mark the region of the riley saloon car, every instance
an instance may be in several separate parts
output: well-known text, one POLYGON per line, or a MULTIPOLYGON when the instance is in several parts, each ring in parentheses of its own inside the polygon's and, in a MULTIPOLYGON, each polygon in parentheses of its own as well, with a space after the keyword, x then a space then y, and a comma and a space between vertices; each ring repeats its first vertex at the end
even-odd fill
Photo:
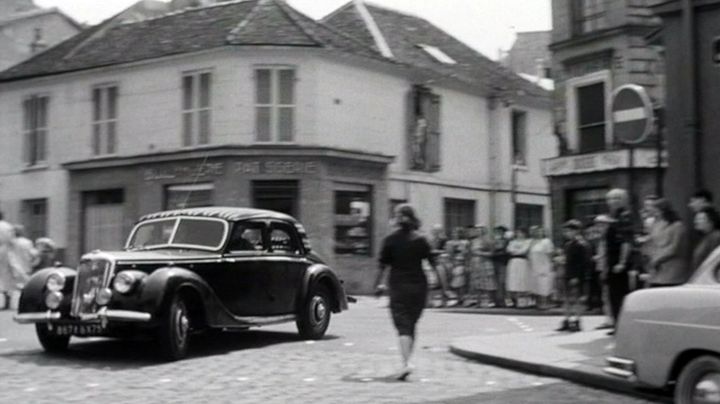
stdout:
POLYGON ((604 369, 607 373, 633 381, 640 387, 674 390, 675 403, 720 403, 720 247, 712 252, 695 273, 688 283, 681 286, 645 289, 631 293, 625 299, 616 332, 615 355, 607 359, 609 366, 604 369))
POLYGON ((34 274, 23 289, 15 319, 18 323, 34 323, 38 339, 47 352, 65 351, 72 336, 104 336, 124 338, 143 333, 154 337, 163 356, 170 360, 182 359, 187 353, 189 337, 192 333, 213 330, 235 330, 295 320, 300 336, 307 339, 322 339, 328 327, 331 315, 347 309, 347 298, 338 277, 311 249, 303 226, 291 216, 271 211, 241 208, 207 207, 158 212, 142 217, 134 227, 122 251, 94 251, 83 255, 76 269, 60 267, 44 269, 34 274))

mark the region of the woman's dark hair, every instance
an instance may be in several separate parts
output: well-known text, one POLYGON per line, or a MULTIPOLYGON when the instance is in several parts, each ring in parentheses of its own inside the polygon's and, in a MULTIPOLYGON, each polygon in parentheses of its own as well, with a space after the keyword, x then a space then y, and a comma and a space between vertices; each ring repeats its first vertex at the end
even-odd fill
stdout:
POLYGON ((678 215, 668 200, 663 198, 655 200, 654 205, 658 210, 662 219, 663 219, 669 223, 672 223, 680 219, 678 215))
POLYGON ((702 207, 696 214, 704 213, 712 225, 713 229, 716 230, 720 229, 720 214, 715 208, 711 207, 702 207))
POLYGON ((411 223, 411 227, 415 230, 419 229, 421 226, 421 221, 417 217, 413 208, 408 204, 402 204, 396 207, 396 212, 401 215, 409 219, 411 223))
POLYGON ((691 196, 694 198, 704 199, 709 202, 713 202, 713 194, 709 190, 703 189, 701 189, 697 191, 691 196))

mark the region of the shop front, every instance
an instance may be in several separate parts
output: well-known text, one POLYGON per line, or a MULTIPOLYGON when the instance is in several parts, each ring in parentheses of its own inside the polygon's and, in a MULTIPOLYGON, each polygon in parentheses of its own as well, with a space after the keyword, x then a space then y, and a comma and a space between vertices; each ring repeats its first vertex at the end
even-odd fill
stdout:
POLYGON ((387 156, 326 148, 277 147, 259 148, 255 147, 233 148, 226 147, 71 162, 65 165, 70 174, 70 211, 68 227, 68 262, 75 262, 83 252, 95 249, 117 249, 123 246, 125 238, 138 218, 147 213, 161 210, 205 206, 232 206, 262 208, 283 212, 298 218, 306 227, 313 248, 333 266, 345 280, 347 289, 355 293, 369 291, 373 277, 379 241, 388 231, 387 165, 393 160, 387 156))

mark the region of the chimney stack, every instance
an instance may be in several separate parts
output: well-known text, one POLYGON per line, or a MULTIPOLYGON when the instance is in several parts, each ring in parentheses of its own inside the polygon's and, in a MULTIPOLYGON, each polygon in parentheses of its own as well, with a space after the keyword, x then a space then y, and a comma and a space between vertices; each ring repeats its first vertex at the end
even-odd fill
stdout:
POLYGON ((48 47, 47 43, 43 40, 42 35, 42 28, 35 28, 35 36, 33 41, 30 45, 31 54, 33 55, 43 51, 48 47))

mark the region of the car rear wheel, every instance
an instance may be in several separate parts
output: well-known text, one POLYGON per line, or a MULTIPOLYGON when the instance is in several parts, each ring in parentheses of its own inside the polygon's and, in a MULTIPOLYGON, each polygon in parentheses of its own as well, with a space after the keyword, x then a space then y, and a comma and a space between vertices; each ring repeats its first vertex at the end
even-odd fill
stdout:
POLYGON ((176 294, 167 310, 162 318, 158 333, 157 341, 159 345, 160 352, 164 359, 171 361, 179 360, 186 357, 189 343, 190 325, 190 319, 188 310, 184 300, 181 296, 176 294))
POLYGON ((325 334, 330 322, 331 314, 330 295, 328 290, 324 287, 318 287, 310 294, 303 305, 299 308, 296 323, 300 336, 305 339, 321 339, 325 334))
POLYGON ((66 351, 71 337, 68 335, 56 335, 50 330, 47 324, 41 323, 36 323, 36 333, 39 341, 46 352, 51 353, 58 353, 66 351))
POLYGON ((691 404, 714 403, 720 402, 720 358, 708 355, 697 358, 688 363, 683 369, 677 382, 675 390, 675 402, 681 404, 691 404))

